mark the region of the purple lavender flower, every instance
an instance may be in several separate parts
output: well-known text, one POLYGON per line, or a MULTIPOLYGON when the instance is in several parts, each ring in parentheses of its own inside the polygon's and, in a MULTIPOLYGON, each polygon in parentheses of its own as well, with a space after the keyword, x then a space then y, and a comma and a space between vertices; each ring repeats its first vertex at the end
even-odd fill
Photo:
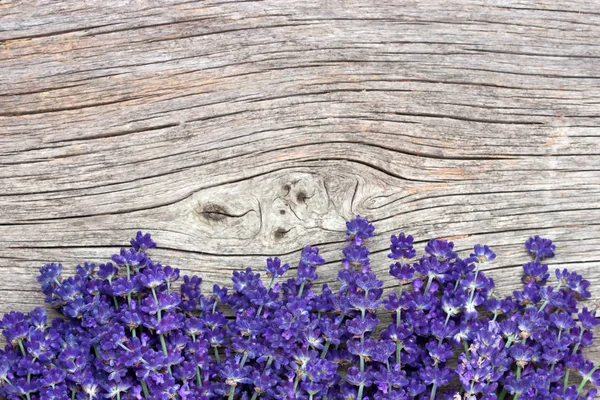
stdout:
POLYGON ((112 280, 114 276, 118 273, 118 269, 111 263, 110 262, 105 264, 100 264, 98 270, 97 274, 99 278, 110 280, 112 280))
POLYGON ((533 281, 541 285, 545 284, 549 276, 548 270, 548 266, 539 262, 539 260, 535 260, 527 263, 523 265, 525 275, 522 279, 523 283, 527 283, 533 281))
POLYGON ((49 303, 66 317, 49 322, 42 308, 26 314, 14 312, 5 315, 0 324, 9 345, 0 352, 0 395, 12 400, 132 398, 231 399, 310 399, 326 398, 371 399, 453 399, 459 393, 448 383, 456 376, 468 400, 490 400, 504 396, 526 399, 593 399, 597 389, 583 390, 587 383, 600 384, 600 365, 585 359, 584 350, 593 343, 593 330, 600 322, 595 310, 579 309, 579 300, 590 297, 589 282, 574 271, 556 270, 557 282, 549 282, 548 266, 540 262, 554 255, 555 246, 548 240, 533 236, 525 247, 536 259, 524 265, 523 287, 504 299, 493 298, 494 282, 479 267, 497 256, 486 246, 476 245, 469 258, 458 259, 451 242, 433 239, 426 244, 425 255, 413 265, 403 262, 415 256, 412 236, 392 236, 389 257, 398 260, 390 266, 390 272, 401 284, 383 299, 383 283, 371 268, 368 249, 361 244, 373 234, 373 226, 359 216, 347 224, 349 244, 343 250, 345 268, 338 270, 336 283, 324 285, 319 293, 312 287, 317 267, 325 262, 315 246, 302 249, 297 278, 275 283, 290 267, 276 258, 267 260, 267 284, 250 268, 233 273, 231 292, 219 284, 203 291, 201 278, 185 276, 179 288, 174 284, 180 277, 179 270, 152 260, 143 250, 156 246, 149 234, 138 233, 130 245, 105 264, 80 263, 74 276, 63 277, 61 264, 48 264, 40 269, 39 282, 49 303), (455 353, 460 353, 456 369, 450 362, 455 353), (378 335, 383 320, 388 326, 378 335), (571 386, 570 378, 577 378, 580 382, 571 386))
POLYGON ((62 264, 51 263, 45 265, 39 270, 40 274, 37 278, 37 281, 41 283, 42 290, 46 290, 46 288, 54 284, 60 285, 60 281, 62 270, 62 264))
POLYGON ((369 250, 364 246, 357 246, 351 245, 343 248, 343 256, 342 263, 346 269, 357 268, 357 267, 363 270, 368 270, 370 261, 368 255, 369 257, 369 250))
POLYGON ((283 276, 289 268, 289 264, 285 264, 281 265, 281 260, 277 257, 273 258, 267 258, 267 264, 266 271, 268 276, 275 277, 275 278, 283 276))
POLYGON ((136 270, 138 270, 146 266, 149 262, 148 258, 146 254, 142 252, 138 252, 134 249, 121 249, 120 254, 114 254, 111 258, 114 263, 118 265, 125 265, 136 270))
POLYGON ((156 243, 152 239, 150 233, 143 234, 142 231, 138 231, 135 238, 132 238, 130 241, 132 248, 137 251, 154 248, 156 247, 156 243))
POLYGON ((395 277, 401 281, 401 283, 407 283, 413 278, 415 271, 413 267, 408 264, 401 265, 400 263, 395 263, 390 265, 390 272, 389 270, 390 275, 395 277))
POLYGON ((346 240, 352 241, 354 245, 360 246, 365 239, 372 238, 375 227, 369 223, 367 218, 362 218, 358 215, 353 219, 346 222, 346 233, 347 235, 346 240))
POLYGON ((454 243, 446 240, 430 239, 425 248, 426 253, 430 254, 431 256, 435 257, 440 261, 444 261, 452 259, 457 257, 457 253, 453 252, 454 243))
POLYGON ((394 259, 410 259, 416 256, 416 251, 413 246, 414 237, 410 235, 406 236, 402 231, 398 236, 392 235, 391 237, 390 254, 388 254, 388 257, 394 259))
POLYGON ((588 298, 592 296, 587 290, 591 282, 583 279, 583 277, 575 272, 569 272, 566 268, 561 271, 558 268, 555 273, 558 281, 563 285, 573 290, 577 293, 584 298, 588 298))
POLYGON ((538 260, 546 258, 550 258, 554 257, 554 251, 556 247, 551 240, 539 237, 537 235, 529 238, 525 243, 525 246, 528 252, 534 256, 538 260))
POLYGON ((474 261, 483 262, 491 261, 496 258, 496 254, 486 245, 482 246, 477 243, 474 247, 474 252, 470 254, 470 258, 474 261))

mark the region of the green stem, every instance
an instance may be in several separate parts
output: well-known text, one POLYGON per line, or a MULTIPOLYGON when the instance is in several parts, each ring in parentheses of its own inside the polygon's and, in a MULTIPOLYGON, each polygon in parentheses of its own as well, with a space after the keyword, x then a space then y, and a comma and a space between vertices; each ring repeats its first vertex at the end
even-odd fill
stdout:
POLYGON ((507 392, 505 388, 503 388, 503 389, 498 397, 498 400, 504 400, 505 396, 506 396, 507 392))
POLYGON ((581 341, 583 335, 586 330, 584 329, 582 329, 580 333, 578 343, 576 343, 573 349, 572 354, 573 356, 576 353, 580 345, 581 341))
MULTIPOLYGON (((550 375, 552 375, 553 372, 555 368, 556 364, 554 361, 553 363, 551 363, 550 375)), ((550 388, 550 386, 552 382, 549 379, 546 386, 547 390, 551 389, 550 388)))
POLYGON ((563 382, 563 396, 565 396, 566 390, 568 386, 568 382, 570 373, 570 371, 568 368, 565 373, 565 376, 563 382))
POLYGON ((362 400, 364 387, 364 384, 361 383, 359 386, 357 398, 357 400, 362 400))
MULTIPOLYGON (((157 297, 156 292, 154 288, 151 288, 154 300, 156 306, 160 305, 159 304, 157 297)), ((157 313, 157 318, 159 323, 161 321, 162 315, 160 308, 157 313)))
MULTIPOLYGON (((447 313, 447 318, 446 316, 444 327, 446 327, 448 322, 449 322, 450 316, 451 316, 450 313, 447 313)), ((443 340, 444 339, 440 337, 439 339, 438 337, 438 343, 440 343, 441 344, 443 340)))
POLYGON ((358 356, 360 357, 360 372, 363 373, 364 371, 364 359, 362 355, 358 356))
POLYGON ((433 279, 433 277, 434 276, 430 275, 429 274, 428 279, 424 293, 424 294, 428 293, 429 290, 433 279))
POLYGON ((263 372, 266 372, 271 365, 273 361, 273 357, 271 356, 269 356, 263 372))
POLYGON ((75 393, 76 393, 74 389, 71 389, 71 400, 75 400, 75 393))
POLYGON ((454 292, 456 292, 460 282, 461 282, 463 276, 461 275, 462 276, 458 279, 457 280, 454 287, 454 292))
MULTIPOLYGON (((400 308, 396 310, 396 327, 399 327, 401 322, 401 308, 400 308)), ((398 299, 399 298, 400 299, 402 295, 403 291, 403 285, 401 284, 400 283, 398 299)))
POLYGON ((220 363, 220 357, 217 347, 214 347, 214 352, 215 358, 217 363, 220 363))
POLYGON ((26 352, 24 348, 23 344, 21 340, 18 340, 18 344, 22 353, 23 356, 26 356, 26 352))
MULTIPOLYGON (((268 292, 269 292, 274 282, 275 278, 276 277, 272 276, 270 281, 269 284, 267 291, 268 292)), ((257 312, 256 317, 258 318, 260 315, 263 309, 263 306, 265 305, 260 305, 260 306, 257 312)), ((214 311, 213 312, 214 314, 214 311)))
MULTIPOLYGON (((522 367, 519 365, 518 364, 516 374, 517 380, 520 380, 521 378, 521 373, 522 367)), ((514 400, 518 400, 519 398, 519 394, 518 392, 514 394, 513 399, 514 400)))
POLYGON ((145 398, 149 398, 150 396, 148 388, 146 383, 145 380, 141 380, 141 384, 144 395, 145 398))
POLYGON ((228 400, 232 400, 234 399, 235 387, 236 386, 231 386, 229 393, 228 400))
POLYGON ((160 334, 159 336, 161 344, 162 350, 165 356, 168 356, 168 353, 165 340, 163 334, 160 334))
MULTIPOLYGON (((126 264, 127 272, 127 279, 130 280, 131 280, 131 273, 129 264, 126 264)), ((131 293, 128 293, 127 297, 128 301, 128 304, 130 308, 131 297, 131 293)))
POLYGON ((202 381, 199 368, 198 366, 195 367, 196 373, 196 382, 198 387, 202 387, 202 381))
POLYGON ((600 364, 598 364, 594 366, 594 367, 590 372, 583 377, 582 381, 578 387, 577 390, 577 391, 578 396, 585 385, 590 379, 594 372, 599 368, 600 368, 600 364))
POLYGON ((151 289, 153 296, 154 301, 157 306, 159 304, 156 293, 155 288, 152 287, 151 289))
POLYGON ((463 346, 465 357, 466 355, 467 360, 470 360, 470 353, 468 345, 466 341, 463 341, 463 346))
MULTIPOLYGON (((476 284, 476 281, 478 276, 480 265, 482 263, 478 262, 477 263, 474 278, 474 284, 476 284)), ((469 300, 468 303, 471 304, 473 300, 475 291, 475 288, 473 288, 470 294, 469 300)))
POLYGON ((251 399, 252 400, 256 400, 256 399, 258 396, 258 392, 255 391, 251 399))
POLYGON ((505 348, 507 350, 509 349, 512 344, 514 340, 512 336, 510 336, 509 338, 508 336, 507 342, 505 348))
POLYGON ((244 366, 246 362, 248 354, 249 353, 245 352, 240 363, 239 369, 241 370, 244 366))
POLYGON ((401 367, 401 357, 402 343, 398 341, 397 343, 396 341, 396 364, 400 365, 399 370, 401 367))
POLYGON ((261 304, 256 314, 256 318, 258 318, 259 317, 261 312, 262 312, 263 308, 264 305, 261 304))
POLYGON ((430 396, 430 400, 434 400, 435 398, 435 397, 437 390, 437 385, 433 384, 432 391, 430 396))
POLYGON ((329 348, 331 342, 327 341, 321 353, 320 357, 323 359, 325 358, 329 348))
POLYGON ((306 281, 303 281, 301 284, 297 297, 301 297, 303 293, 304 288, 306 281))

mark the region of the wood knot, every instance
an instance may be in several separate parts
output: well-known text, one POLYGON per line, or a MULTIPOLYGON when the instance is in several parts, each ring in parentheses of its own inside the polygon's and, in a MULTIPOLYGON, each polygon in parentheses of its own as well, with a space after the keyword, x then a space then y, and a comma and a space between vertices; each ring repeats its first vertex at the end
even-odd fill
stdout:
POLYGON ((310 198, 309 197, 306 193, 302 191, 298 191, 296 195, 296 199, 298 202, 299 203, 305 203, 306 199, 310 198))
POLYGON ((196 210, 197 214, 203 218, 209 221, 219 222, 222 221, 228 217, 227 210, 223 206, 216 204, 210 203, 202 205, 199 204, 196 210))
POLYGON ((280 227, 281 228, 277 228, 274 233, 274 238, 277 239, 281 239, 285 237, 285 235, 290 231, 287 231, 280 227))

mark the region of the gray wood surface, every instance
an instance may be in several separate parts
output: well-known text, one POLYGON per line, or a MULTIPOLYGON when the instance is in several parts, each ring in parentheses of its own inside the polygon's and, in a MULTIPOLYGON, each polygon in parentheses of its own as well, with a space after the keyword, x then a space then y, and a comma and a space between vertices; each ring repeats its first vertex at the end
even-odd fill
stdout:
POLYGON ((559 249, 551 267, 575 268, 592 281, 594 298, 600 297, 600 2, 593 1, 322 1, 45 1, 0 1, 0 312, 30 309, 44 300, 35 280, 38 268, 45 262, 61 262, 71 270, 82 260, 102 261, 123 246, 137 229, 152 232, 160 245, 152 254, 189 273, 200 273, 207 283, 225 283, 232 270, 248 265, 262 267, 265 257, 277 255, 295 263, 303 244, 319 244, 329 263, 320 270, 321 282, 334 282, 343 240, 344 220, 358 213, 375 221, 378 235, 371 241, 374 269, 391 285, 386 257, 389 235, 404 230, 423 242, 430 237, 453 237, 462 255, 475 243, 489 243, 499 256, 488 268, 502 294, 519 287, 524 240, 535 233, 554 239, 559 249))

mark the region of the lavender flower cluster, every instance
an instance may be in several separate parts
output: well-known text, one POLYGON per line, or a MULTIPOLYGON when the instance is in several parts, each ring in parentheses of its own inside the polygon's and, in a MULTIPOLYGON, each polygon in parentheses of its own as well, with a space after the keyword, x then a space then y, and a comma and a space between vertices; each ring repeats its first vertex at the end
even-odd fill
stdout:
POLYGON ((593 328, 600 323, 593 310, 577 309, 578 300, 590 297, 589 283, 576 273, 557 269, 552 279, 544 260, 554 257, 555 245, 535 235, 524 244, 531 260, 524 264, 523 288, 507 298, 494 297, 494 282, 482 270, 482 265, 497 258, 489 247, 476 245, 469 257, 459 258, 451 241, 431 239, 419 259, 411 237, 401 233, 390 238, 390 274, 396 280, 392 291, 384 296, 383 283, 372 270, 365 241, 373 236, 374 226, 359 216, 347 223, 347 241, 335 288, 324 284, 319 293, 313 288, 319 266, 326 263, 315 246, 303 248, 295 277, 283 279, 290 267, 278 258, 268 258, 263 277, 249 268, 233 273, 231 289, 214 285, 210 293, 201 291, 201 277, 181 277, 178 269, 152 261, 147 252, 156 246, 150 235, 138 232, 129 249, 123 249, 105 264, 79 264, 75 276, 63 277, 61 264, 48 264, 40 269, 39 281, 47 301, 65 316, 48 323, 44 310, 38 308, 27 314, 12 312, 3 317, 0 326, 9 344, 0 353, 0 395, 12 400, 61 399, 305 399, 337 399, 356 400, 379 399, 594 399, 597 389, 584 390, 589 382, 600 384, 600 365, 583 358, 582 349, 592 344, 593 328), (385 327, 378 317, 392 315, 391 322, 385 327))

